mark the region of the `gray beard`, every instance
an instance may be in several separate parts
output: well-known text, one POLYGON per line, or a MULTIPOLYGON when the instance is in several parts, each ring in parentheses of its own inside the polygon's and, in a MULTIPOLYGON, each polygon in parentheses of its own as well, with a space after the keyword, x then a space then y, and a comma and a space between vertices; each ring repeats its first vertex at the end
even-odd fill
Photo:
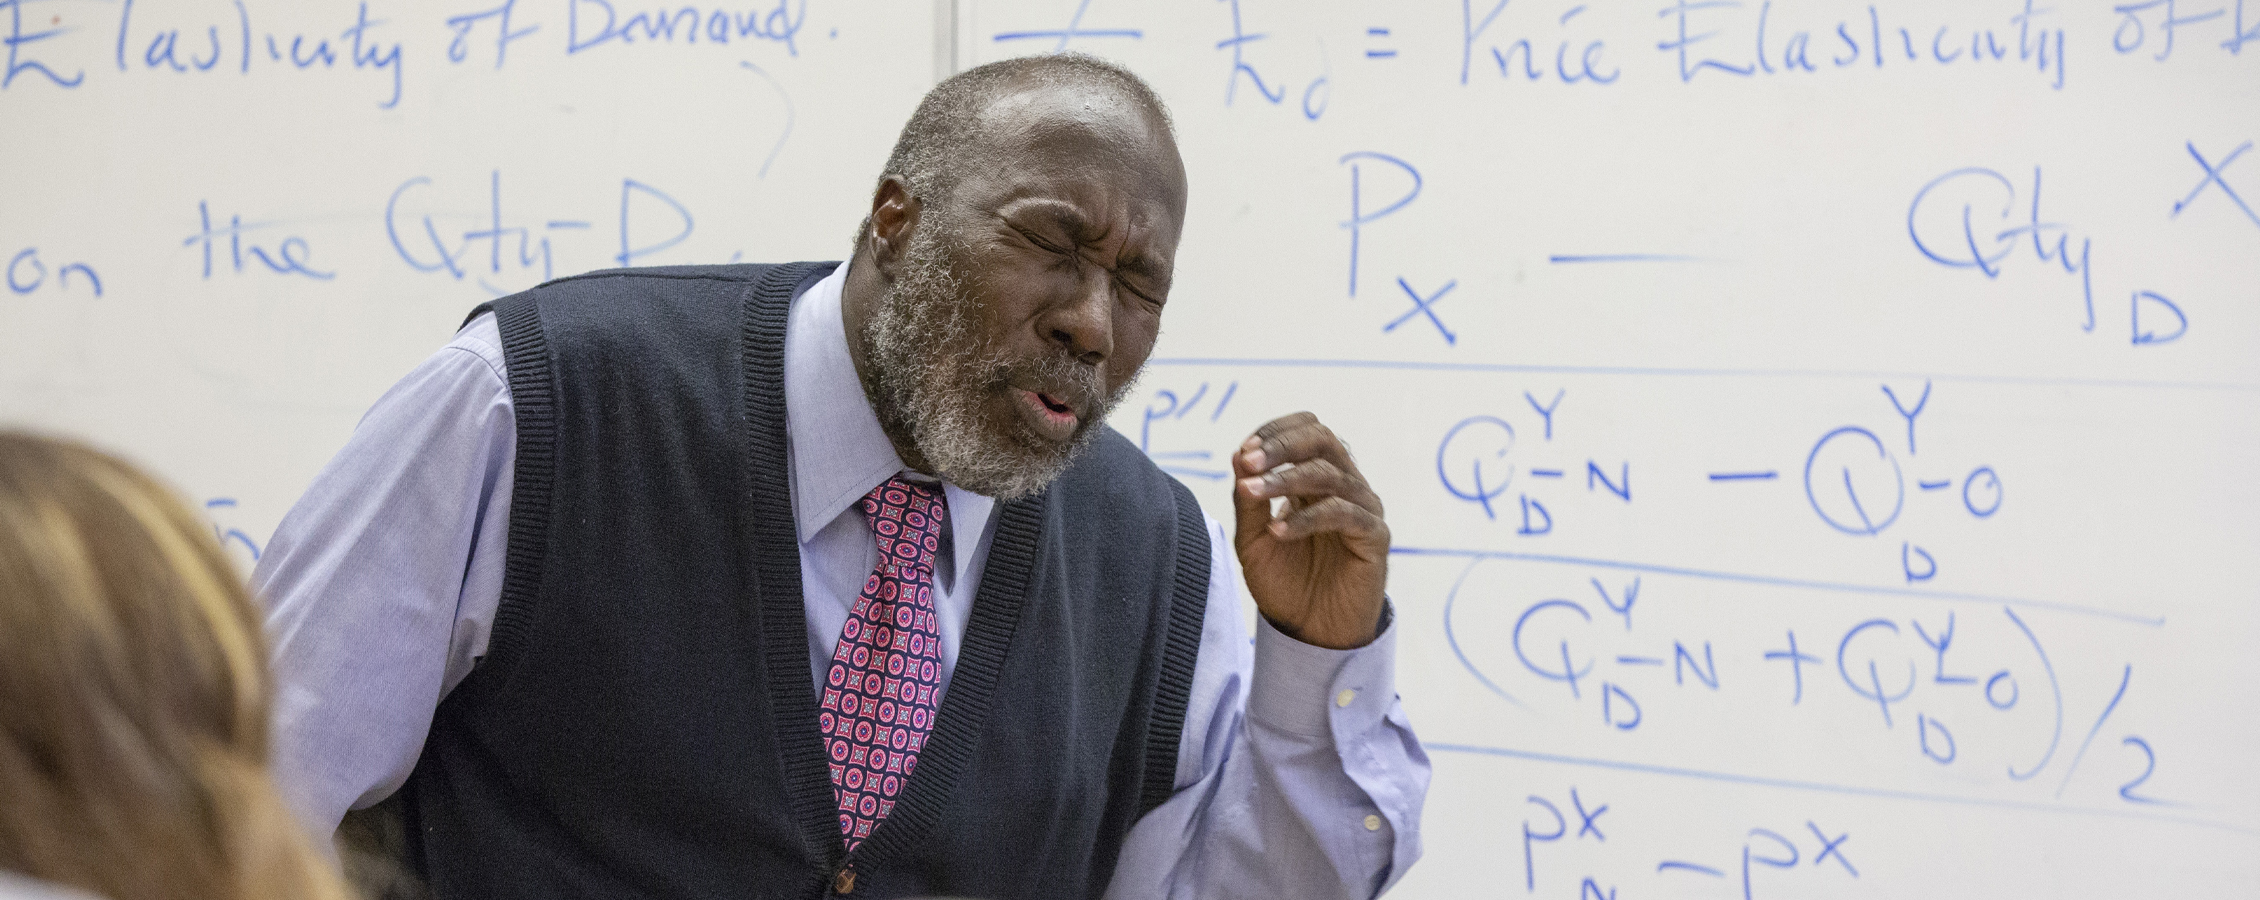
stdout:
POLYGON ((960 247, 951 224, 934 215, 936 203, 913 234, 896 277, 859 334, 867 364, 865 391, 884 430, 894 439, 908 436, 934 474, 967 490, 1008 502, 1043 491, 1094 437, 1106 415, 1124 398, 1132 384, 1108 394, 1098 368, 1074 360, 1065 350, 1040 358, 1015 358, 983 339, 974 317, 975 301, 956 264, 960 247), (1015 383, 1052 385, 1066 392, 1083 416, 1068 443, 1054 444, 1016 417, 999 426, 989 421, 983 406, 1015 383))

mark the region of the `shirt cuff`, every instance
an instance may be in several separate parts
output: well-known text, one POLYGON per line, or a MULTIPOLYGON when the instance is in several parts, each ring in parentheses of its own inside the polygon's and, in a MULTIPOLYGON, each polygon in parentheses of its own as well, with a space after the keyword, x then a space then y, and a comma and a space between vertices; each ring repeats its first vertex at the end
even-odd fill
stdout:
POLYGON ((1267 728, 1333 742, 1336 735, 1363 733, 1378 725, 1391 708, 1397 695, 1394 683, 1394 623, 1385 603, 1382 629, 1372 642, 1358 648, 1338 650, 1308 644, 1282 633, 1261 615, 1256 616, 1255 660, 1248 703, 1249 717, 1267 728))

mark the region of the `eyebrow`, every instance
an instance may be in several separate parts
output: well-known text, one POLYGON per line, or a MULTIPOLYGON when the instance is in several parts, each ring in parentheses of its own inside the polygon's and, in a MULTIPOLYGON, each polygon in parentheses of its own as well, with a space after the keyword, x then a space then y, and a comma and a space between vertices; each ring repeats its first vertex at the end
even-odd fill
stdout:
POLYGON ((1117 261, 1115 271, 1139 275, 1161 283, 1170 280, 1167 268, 1151 255, 1142 252, 1126 255, 1117 261))
POLYGON ((1040 201, 1020 207, 1008 215, 1008 219, 1040 218, 1043 223, 1062 229, 1078 244, 1086 242, 1095 232, 1095 225, 1071 205, 1053 201, 1040 201))
MULTIPOLYGON (((1064 230, 1077 245, 1086 244, 1097 234, 1098 226, 1072 204, 1055 201, 1037 201, 1015 210, 1006 216, 1007 220, 1029 218, 1038 219, 1047 224, 1064 230)), ((1151 254, 1143 252, 1128 252, 1116 262, 1113 271, 1138 275, 1160 281, 1168 280, 1168 268, 1151 254)))

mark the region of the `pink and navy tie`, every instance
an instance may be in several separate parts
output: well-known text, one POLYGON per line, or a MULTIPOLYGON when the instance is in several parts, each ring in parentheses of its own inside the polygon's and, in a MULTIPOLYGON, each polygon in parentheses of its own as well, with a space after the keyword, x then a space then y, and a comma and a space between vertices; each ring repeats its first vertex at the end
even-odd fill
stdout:
POLYGON ((864 497, 860 505, 880 550, 880 560, 865 582, 830 660, 819 717, 845 845, 852 852, 892 809, 934 724, 939 667, 938 632, 931 587, 941 530, 948 517, 940 486, 911 483, 895 476, 864 497))

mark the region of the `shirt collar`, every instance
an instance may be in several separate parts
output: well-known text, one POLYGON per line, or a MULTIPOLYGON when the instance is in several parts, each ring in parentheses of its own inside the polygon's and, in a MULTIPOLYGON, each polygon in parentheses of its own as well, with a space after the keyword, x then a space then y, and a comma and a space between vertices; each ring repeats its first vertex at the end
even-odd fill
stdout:
MULTIPOLYGON (((784 368, 789 456, 797 537, 803 545, 873 489, 905 468, 871 409, 850 355, 841 306, 841 294, 849 264, 844 263, 813 285, 792 306, 788 315, 784 368)), ((995 504, 993 499, 944 483, 957 573, 966 571, 995 504)))

